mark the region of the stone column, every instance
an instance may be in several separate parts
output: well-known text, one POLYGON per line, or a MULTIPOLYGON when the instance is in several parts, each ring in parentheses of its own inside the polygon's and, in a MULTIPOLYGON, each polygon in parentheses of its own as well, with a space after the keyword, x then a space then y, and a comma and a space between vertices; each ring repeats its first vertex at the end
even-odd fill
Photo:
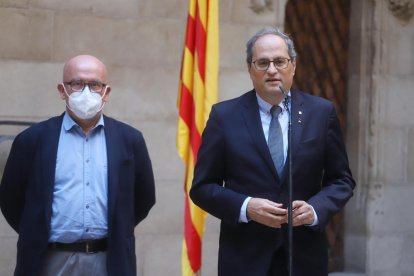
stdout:
POLYGON ((394 13, 396 1, 375 0, 377 1, 353 1, 351 14, 348 97, 348 149, 351 165, 357 181, 356 193, 347 208, 346 214, 345 261, 347 270, 364 272, 368 275, 411 275, 414 270, 412 259, 414 255, 414 228, 412 196, 414 194, 413 161, 414 148, 413 143, 414 124, 412 120, 414 109, 410 106, 414 99, 414 56, 413 52, 414 32, 414 22, 403 12, 394 13))

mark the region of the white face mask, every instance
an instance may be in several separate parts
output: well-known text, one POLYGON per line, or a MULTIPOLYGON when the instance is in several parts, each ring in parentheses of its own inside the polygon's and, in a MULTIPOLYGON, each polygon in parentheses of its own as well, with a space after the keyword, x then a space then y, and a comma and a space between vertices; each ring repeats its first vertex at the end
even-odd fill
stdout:
POLYGON ((102 100, 106 92, 106 86, 102 97, 99 93, 91 92, 88 85, 86 85, 83 91, 73 92, 69 95, 67 93, 65 88, 65 92, 68 97, 68 101, 67 106, 78 118, 85 120, 93 118, 96 114, 102 110, 104 106, 102 100))

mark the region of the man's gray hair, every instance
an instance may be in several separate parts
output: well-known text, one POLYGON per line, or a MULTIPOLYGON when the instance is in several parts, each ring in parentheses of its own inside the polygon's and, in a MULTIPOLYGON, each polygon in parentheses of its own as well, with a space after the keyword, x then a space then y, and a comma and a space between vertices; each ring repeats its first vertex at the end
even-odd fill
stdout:
POLYGON ((281 37, 285 42, 287 46, 289 55, 293 62, 296 59, 297 55, 293 42, 289 35, 281 31, 277 28, 269 27, 265 27, 257 32, 254 36, 250 38, 246 44, 246 60, 249 65, 252 62, 253 50, 254 45, 259 38, 263 36, 268 34, 272 34, 281 37))

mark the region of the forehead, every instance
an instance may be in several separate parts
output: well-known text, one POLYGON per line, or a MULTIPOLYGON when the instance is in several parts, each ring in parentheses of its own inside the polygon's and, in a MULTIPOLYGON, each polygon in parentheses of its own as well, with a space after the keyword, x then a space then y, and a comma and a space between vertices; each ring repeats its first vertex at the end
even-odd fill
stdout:
POLYGON ((286 44, 284 40, 280 37, 276 35, 272 34, 268 34, 259 38, 255 43, 253 47, 253 56, 258 58, 267 57, 271 58, 274 57, 289 57, 288 53, 288 49, 286 44))
POLYGON ((70 62, 65 65, 63 75, 64 81, 78 80, 91 81, 95 80, 103 82, 106 82, 106 70, 104 66, 100 63, 93 60, 75 60, 70 62))

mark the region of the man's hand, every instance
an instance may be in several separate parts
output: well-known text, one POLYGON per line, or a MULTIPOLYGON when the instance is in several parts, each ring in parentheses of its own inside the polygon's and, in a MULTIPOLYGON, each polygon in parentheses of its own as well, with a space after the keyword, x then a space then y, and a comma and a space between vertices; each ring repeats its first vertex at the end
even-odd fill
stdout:
POLYGON ((287 209, 282 208, 283 204, 273 202, 269 200, 260 198, 251 198, 247 206, 247 214, 248 218, 252 220, 270 227, 276 228, 280 228, 283 223, 287 223, 287 209))
POLYGON ((293 201, 292 206, 293 210, 292 214, 293 220, 293 226, 308 225, 312 224, 313 223, 315 218, 314 215, 313 207, 306 202, 297 200, 298 201, 293 201))

